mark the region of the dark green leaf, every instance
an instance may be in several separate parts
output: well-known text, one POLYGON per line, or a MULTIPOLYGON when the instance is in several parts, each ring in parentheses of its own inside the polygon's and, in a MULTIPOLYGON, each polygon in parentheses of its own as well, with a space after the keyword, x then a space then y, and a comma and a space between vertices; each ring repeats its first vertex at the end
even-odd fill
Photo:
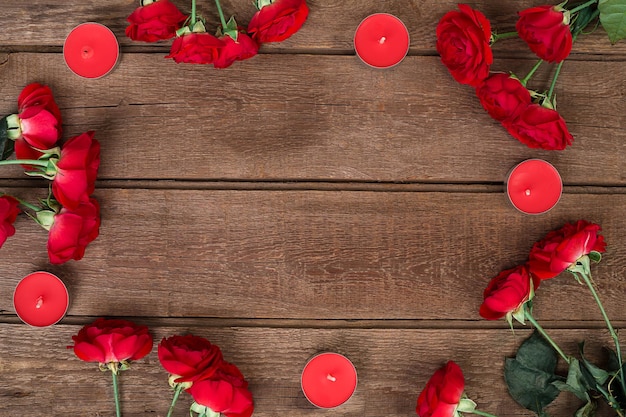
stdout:
MULTIPOLYGON (((590 399, 587 393, 590 387, 587 382, 581 368, 579 361, 573 357, 570 362, 566 382, 559 381, 555 381, 554 384, 560 391, 570 391, 580 399, 584 401, 589 401, 590 399)), ((593 385, 591 386, 595 388, 595 381, 592 381, 593 385)))
POLYGON ((579 350, 582 362, 581 362, 583 374, 587 373, 593 378, 594 382, 601 386, 606 382, 610 375, 607 371, 593 364, 586 359, 584 355, 584 342, 579 343, 579 350))
POLYGON ((557 353, 547 341, 537 332, 532 332, 534 333, 521 344, 516 355, 516 359, 523 365, 532 369, 538 369, 553 375, 557 364, 557 353))
POLYGON ((621 39, 626 38, 626 3, 622 0, 599 0, 598 7, 600 14, 600 22, 607 33, 611 42, 614 43, 621 39))
POLYGON ((7 131, 8 127, 7 122, 7 118, 5 115, 0 121, 0 154, 1 158, 0 160, 4 160, 8 158, 12 154, 13 148, 13 141, 8 139, 7 131), (7 152, 7 147, 11 147, 10 152, 7 152))
POLYGON ((576 13, 576 17, 570 24, 570 30, 574 36, 576 35, 584 30, 588 26, 590 22, 597 18, 599 12, 596 5, 591 5, 583 9, 576 13))
POLYGON ((574 415, 574 417, 590 417, 594 416, 597 408, 597 404, 595 401, 589 400, 585 405, 578 409, 574 415))
POLYGON ((505 362, 504 373, 505 380, 511 397, 522 406, 540 415, 544 413, 543 409, 555 399, 557 398, 560 392, 553 384, 558 378, 553 374, 536 369, 530 368, 524 365, 516 359, 511 358, 507 358, 505 362))
POLYGON ((590 260, 596 263, 600 262, 600 261, 602 257, 601 253, 596 251, 591 251, 588 256, 589 256, 590 260))

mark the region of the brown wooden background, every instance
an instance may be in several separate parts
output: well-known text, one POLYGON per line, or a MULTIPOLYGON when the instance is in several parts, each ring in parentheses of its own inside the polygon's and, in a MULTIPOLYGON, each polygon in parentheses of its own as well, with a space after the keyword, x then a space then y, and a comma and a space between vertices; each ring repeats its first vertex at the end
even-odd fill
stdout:
MULTIPOLYGON (((92 364, 82 363, 66 347, 80 327, 101 316, 127 318, 150 326, 157 342, 164 336, 193 332, 221 346, 226 359, 236 363, 247 377, 256 403, 255 416, 411 416, 418 394, 431 374, 448 360, 456 360, 466 373, 466 391, 482 410, 501 416, 531 416, 508 397, 502 375, 504 356, 511 356, 530 330, 521 328, 512 335, 505 322, 485 322, 477 314, 485 284, 501 270, 525 261, 532 243, 563 223, 584 218, 601 224, 609 247, 603 260, 592 272, 608 312, 617 327, 625 327, 626 222, 625 42, 611 46, 602 29, 579 38, 557 84, 559 109, 574 136, 574 145, 563 152, 532 151, 513 139, 483 111, 470 88, 456 84, 440 62, 435 50, 435 26, 443 14, 457 6, 453 1, 310 0, 310 17, 300 32, 283 43, 263 46, 259 56, 226 69, 180 64, 164 59, 171 42, 145 45, 124 38, 125 19, 137 5, 134 1, 0 0, 0 114, 15 113, 19 91, 31 81, 50 85, 62 111, 66 138, 93 128, 102 146, 102 161, 96 195, 102 207, 102 232, 81 261, 53 267, 47 261, 45 232, 24 216, 17 219, 17 233, 0 250, 0 416, 27 415, 113 417, 111 381, 92 364), (340 408, 326 411, 310 406, 299 388, 300 371, 309 357, 320 351, 337 351, 352 359, 360 380, 354 398, 340 408), (115 71, 100 80, 83 80, 67 70, 60 50, 71 28, 88 20, 104 23, 116 33, 123 51, 115 71), (516 212, 503 193, 506 174, 519 161, 536 157, 551 161, 561 173, 566 187, 560 203, 546 215, 528 216, 516 212), (66 319, 51 328, 37 329, 21 324, 12 307, 12 291, 23 276, 38 269, 58 274, 69 287, 72 302, 66 319), (372 12, 390 12, 403 20, 411 34, 410 54, 399 66, 386 70, 372 70, 354 56, 352 40, 357 23, 372 12)), ((535 302, 536 316, 570 353, 583 338, 597 359, 610 340, 588 292, 566 275, 542 284, 535 302)), ((121 376, 124 416, 165 416, 171 396, 155 351, 121 376)), ((514 30, 515 11, 544 2, 481 0, 469 4, 485 13, 499 33, 514 30)), ((536 60, 520 40, 496 43, 494 70, 510 70, 524 76, 536 60)), ((0 190, 28 199, 46 196, 45 183, 25 178, 19 169, 0 170, 0 190)), ((221 1, 224 10, 245 25, 255 11, 248 0, 221 1)), ((563 394, 548 411, 555 416, 571 415, 580 403, 573 395, 563 394)), ((212 27, 218 22, 213 1, 200 0, 197 5, 212 27)), ((546 88, 550 75, 548 66, 534 78, 531 87, 546 88)), ((187 416, 190 395, 180 398, 175 416, 187 416)), ((174 1, 187 13, 187 1, 174 1)))

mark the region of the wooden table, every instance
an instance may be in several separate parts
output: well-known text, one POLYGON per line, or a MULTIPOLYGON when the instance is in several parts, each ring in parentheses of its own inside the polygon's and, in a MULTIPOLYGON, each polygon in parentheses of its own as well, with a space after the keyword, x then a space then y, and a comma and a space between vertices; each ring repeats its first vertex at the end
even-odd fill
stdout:
MULTIPOLYGON (((582 218, 601 224, 609 247, 602 262, 592 271, 607 311, 617 327, 625 327, 626 207, 626 137, 625 76, 626 42, 611 46, 602 28, 578 39, 557 83, 558 107, 576 140, 563 152, 535 151, 517 142, 482 110, 471 88, 455 83, 439 60, 434 47, 436 24, 444 13, 457 7, 454 1, 310 0, 310 17, 301 31, 283 43, 263 46, 260 55, 221 71, 208 66, 176 64, 164 58, 171 42, 143 45, 124 37, 125 19, 136 6, 135 1, 2 0, 0 55, 1 115, 15 112, 19 91, 31 81, 50 85, 63 114, 65 138, 93 129, 102 146, 102 161, 95 195, 102 207, 102 230, 81 261, 55 266, 48 263, 45 232, 23 215, 16 222, 17 232, 0 251, 0 415, 114 416, 110 379, 66 349, 74 333, 97 317, 121 317, 149 326, 156 342, 166 336, 191 332, 217 343, 248 379, 256 404, 255 416, 415 416, 416 397, 432 373, 449 359, 458 362, 466 374, 466 391, 480 409, 501 416, 531 416, 508 396, 502 374, 504 357, 513 355, 530 328, 509 330, 505 321, 487 322, 477 312, 486 283, 501 270, 524 262, 533 243, 551 230, 582 218), (61 52, 63 41, 74 25, 92 20, 111 27, 122 45, 122 59, 111 74, 99 80, 80 79, 66 68, 61 52), (349 357, 358 369, 358 391, 345 405, 333 410, 317 410, 303 396, 298 378, 307 359, 320 351, 336 351, 349 357), (504 180, 511 167, 527 158, 542 158, 557 166, 565 185, 561 202, 547 214, 532 217, 515 211, 504 194, 504 180), (20 323, 12 307, 12 293, 21 277, 38 269, 55 273, 67 284, 72 298, 68 315, 57 325, 39 330, 20 323), (355 28, 364 17, 375 12, 393 13, 404 21, 412 36, 409 57, 388 71, 368 68, 354 54, 352 41, 355 28)), ((565 274, 542 285, 535 302, 535 315, 569 353, 585 338, 592 357, 599 357, 602 344, 611 344, 601 317, 588 292, 565 274)), ((124 416, 165 416, 171 397, 166 372, 161 368, 155 350, 120 376, 124 416)), ((510 70, 524 76, 536 60, 519 39, 494 45, 494 70, 510 70)), ((514 30, 515 11, 544 2, 481 0, 472 3, 502 32, 514 30)), ((20 169, 2 168, 1 190, 26 198, 46 197, 45 182, 26 178, 20 169)), ((224 10, 246 24, 254 12, 249 0, 222 0, 224 10)), ((573 395, 563 394, 549 410, 554 416, 569 415, 581 404, 573 395)), ((197 3, 212 28, 218 21, 213 1, 197 3)), ((550 75, 548 66, 533 79, 531 87, 545 88, 550 75)), ((175 416, 186 416, 192 398, 185 394, 178 403, 175 416)), ((174 1, 184 11, 190 10, 185 0, 174 1)))

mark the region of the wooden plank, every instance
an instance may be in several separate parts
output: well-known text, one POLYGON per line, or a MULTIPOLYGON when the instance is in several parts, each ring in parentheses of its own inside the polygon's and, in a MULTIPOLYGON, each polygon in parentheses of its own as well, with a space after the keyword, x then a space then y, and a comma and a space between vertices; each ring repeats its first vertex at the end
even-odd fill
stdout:
MULTIPOLYGON (((150 329, 156 341, 171 335, 192 333, 207 338, 222 348, 225 358, 238 366, 249 381, 255 401, 255 417, 271 417, 280 415, 299 416, 359 416, 366 417, 414 415, 417 396, 433 372, 448 360, 455 360, 463 369, 466 379, 466 394, 478 403, 479 409, 503 417, 532 415, 509 398, 503 379, 503 364, 505 356, 511 356, 530 331, 521 329, 512 334, 509 330, 417 330, 313 329, 170 327, 166 323, 150 329), (321 351, 336 351, 349 357, 356 367, 359 379, 356 392, 346 404, 333 410, 320 410, 310 405, 301 392, 299 379, 302 369, 308 358, 321 351)), ((42 330, 19 325, 0 324, 0 367, 2 382, 0 389, 0 416, 17 415, 27 407, 32 415, 72 415, 108 417, 114 415, 110 375, 98 371, 97 365, 79 361, 66 346, 71 344, 71 336, 79 331, 79 326, 58 325, 42 330)), ((171 398, 166 372, 160 366, 155 349, 147 357, 134 363, 131 369, 120 374, 123 414, 128 417, 151 415, 162 417, 166 414, 171 398)), ((576 355, 578 342, 586 340, 586 348, 593 361, 601 357, 600 350, 602 345, 610 346, 610 340, 602 330, 556 330, 549 333, 566 352, 576 355)), ((573 394, 565 393, 547 411, 552 415, 571 415, 580 404, 573 394)), ((178 402, 174 416, 186 416, 192 398, 184 392, 178 402)), ((609 416, 608 410, 601 408, 600 416, 609 416)))
MULTIPOLYGON (((45 247, 47 234, 26 217, 17 220, 18 233, 6 242, 0 253, 5 262, 0 267, 0 306, 11 315, 11 293, 21 277, 40 268, 56 273, 68 284, 72 298, 69 314, 78 316, 111 315, 155 317, 210 317, 233 318, 483 320, 477 314, 486 283, 500 271, 526 261, 531 245, 551 230, 581 218, 601 224, 609 247, 601 263, 593 268, 595 281, 611 319, 625 320, 623 277, 626 266, 626 225, 621 221, 626 195, 566 194, 552 212, 537 217, 519 214, 501 193, 461 193, 301 191, 254 191, 101 189, 95 193, 102 206, 102 235, 88 247, 83 260, 56 267, 49 266, 45 247)), ((565 274, 544 283, 538 291, 534 308, 542 320, 602 320, 589 292, 565 274)), ((34 199, 32 190, 11 190, 23 198, 34 199)))
MULTIPOLYGON (((374 0, 347 0, 339 2, 317 0, 309 1, 310 13, 308 21, 297 35, 280 44, 265 44, 261 52, 293 52, 305 50, 326 52, 332 50, 342 53, 353 53, 353 43, 354 31, 362 19, 372 13, 383 12, 394 14, 402 20, 409 30, 411 42, 411 54, 435 53, 435 29, 439 20, 446 12, 456 9, 457 2, 449 0, 428 0, 417 2, 405 0, 382 3, 374 0)), ((147 45, 139 42, 132 42, 125 36, 126 18, 139 3, 128 0, 109 0, 105 6, 94 1, 77 3, 67 0, 34 0, 26 4, 4 0, 0 4, 3 11, 2 23, 3 39, 0 43, 4 49, 20 50, 26 48, 60 47, 72 28, 83 22, 94 21, 107 25, 113 30, 122 45, 164 52, 169 49, 170 41, 147 45)), ((527 0, 503 4, 497 0, 479 0, 471 3, 472 7, 483 12, 492 23, 493 28, 500 33, 515 30, 516 12, 532 6, 546 4, 541 0, 527 0)), ((624 56, 626 52, 624 43, 611 46, 604 30, 596 30, 589 35, 581 36, 575 44, 573 55, 584 53, 624 56)), ((241 24, 246 25, 255 11, 250 1, 246 0, 223 1, 224 12, 228 15, 234 14, 241 24)), ((498 53, 518 53, 530 56, 527 46, 520 40, 502 41, 494 47, 498 53)), ((209 31, 217 27, 218 17, 212 2, 199 2, 199 12, 207 19, 209 31)), ((185 0, 172 0, 185 14, 190 12, 190 2, 185 0)))
MULTIPOLYGON (((520 144, 486 114, 470 88, 456 84, 435 57, 410 57, 400 66, 384 72, 367 69, 355 57, 267 55, 221 72, 202 66, 180 66, 153 54, 127 54, 114 73, 100 80, 83 80, 70 74, 59 54, 10 54, 0 72, 3 94, 0 98, 0 115, 16 111, 16 97, 25 85, 36 80, 51 85, 64 115, 66 138, 93 128, 102 144, 102 164, 99 178, 117 179, 264 180, 319 180, 502 183, 508 171, 522 159, 538 157, 551 161, 561 173, 566 184, 626 185, 623 173, 626 151, 623 68, 622 62, 566 62, 557 86, 559 109, 576 139, 573 146, 563 152, 537 151, 520 144), (591 72, 605 75, 589 78, 591 72)), ((522 76, 534 62, 523 60, 498 61, 497 70, 512 70, 522 76)), ((531 85, 540 90, 548 86, 548 72, 541 72, 531 85)), ((1 170, 0 175, 24 178, 20 170, 1 170)))

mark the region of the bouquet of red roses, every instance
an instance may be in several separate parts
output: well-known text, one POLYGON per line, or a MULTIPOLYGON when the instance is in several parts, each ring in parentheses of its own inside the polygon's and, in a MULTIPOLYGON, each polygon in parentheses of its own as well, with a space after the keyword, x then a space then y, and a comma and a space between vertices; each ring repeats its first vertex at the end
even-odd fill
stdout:
POLYGON ((572 49, 573 42, 590 25, 600 24, 607 32, 612 43, 626 36, 626 0, 591 0, 568 9, 565 2, 554 6, 548 5, 533 7, 519 12, 515 32, 503 33, 492 33, 490 21, 481 12, 461 3, 458 10, 451 11, 444 15, 437 27, 437 49, 443 63, 457 82, 474 87, 481 104, 491 117, 499 122, 515 138, 529 147, 550 150, 562 150, 572 143, 573 137, 569 131, 563 118, 556 110, 555 86, 563 64, 572 49), (493 59, 492 45, 499 40, 518 36, 526 42, 528 46, 540 59, 524 78, 511 73, 489 73, 493 59), (528 89, 527 84, 543 62, 557 64, 551 83, 545 90, 528 89))
POLYGON ((309 10, 305 0, 254 0, 257 11, 248 24, 247 28, 238 25, 233 16, 227 22, 219 0, 215 1, 221 24, 214 35, 207 31, 206 21, 197 15, 196 0, 192 0, 191 13, 188 17, 168 0, 140 0, 140 5, 127 19, 130 23, 126 30, 126 35, 132 40, 148 42, 154 42, 175 37, 170 53, 166 58, 172 58, 176 62, 207 64, 213 64, 215 68, 227 68, 235 62, 247 59, 256 55, 262 43, 283 41, 298 31, 307 19, 309 10))
POLYGON ((18 112, 0 119, 0 165, 21 165, 28 176, 41 177, 50 181, 48 196, 35 205, 6 194, 0 195, 0 248, 15 232, 14 223, 19 213, 25 208, 27 215, 49 232, 47 247, 50 263, 61 264, 71 259, 80 260, 84 255, 86 246, 98 236, 100 223, 100 209, 97 201, 92 197, 100 161, 100 144, 94 137, 94 132, 90 131, 61 142, 62 125, 61 114, 49 87, 34 82, 24 88, 17 100, 18 112))

